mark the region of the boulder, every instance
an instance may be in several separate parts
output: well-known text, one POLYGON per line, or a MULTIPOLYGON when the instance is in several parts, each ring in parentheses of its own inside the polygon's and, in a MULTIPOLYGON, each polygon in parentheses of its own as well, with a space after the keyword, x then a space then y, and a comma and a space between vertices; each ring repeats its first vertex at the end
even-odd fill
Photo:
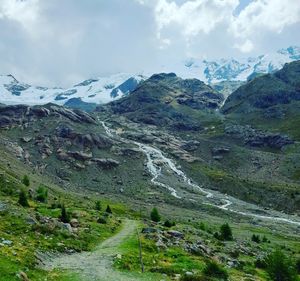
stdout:
POLYGON ((197 150, 200 144, 201 143, 195 140, 190 140, 192 141, 188 141, 182 144, 181 147, 183 149, 187 151, 193 151, 197 150))
POLYGON ((79 226, 79 222, 76 218, 72 218, 74 219, 71 219, 70 224, 73 228, 78 228, 79 226))
POLYGON ((173 230, 169 230, 168 232, 167 230, 167 234, 174 238, 184 239, 182 238, 184 238, 184 234, 181 232, 173 230))
POLYGON ((119 166, 120 164, 119 162, 113 159, 107 158, 108 159, 97 158, 93 158, 92 161, 96 163, 99 166, 105 169, 109 169, 119 166))
POLYGON ((87 153, 80 151, 68 151, 67 154, 71 157, 75 159, 80 161, 84 161, 92 159, 92 153, 87 153))

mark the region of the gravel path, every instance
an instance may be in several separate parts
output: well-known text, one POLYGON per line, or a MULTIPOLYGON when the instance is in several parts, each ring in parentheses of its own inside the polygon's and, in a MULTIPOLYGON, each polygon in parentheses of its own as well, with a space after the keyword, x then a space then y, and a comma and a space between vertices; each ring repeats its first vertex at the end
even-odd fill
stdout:
POLYGON ((80 276, 80 280, 87 281, 122 281, 145 280, 161 280, 156 278, 149 278, 149 275, 145 276, 138 273, 130 273, 117 271, 112 268, 113 260, 116 255, 120 253, 119 247, 125 239, 130 237, 136 233, 137 222, 132 220, 126 220, 121 231, 117 234, 101 243, 93 252, 85 252, 68 255, 63 255, 47 259, 43 261, 44 265, 44 269, 48 270, 57 269, 69 270, 73 272, 77 272, 80 276))

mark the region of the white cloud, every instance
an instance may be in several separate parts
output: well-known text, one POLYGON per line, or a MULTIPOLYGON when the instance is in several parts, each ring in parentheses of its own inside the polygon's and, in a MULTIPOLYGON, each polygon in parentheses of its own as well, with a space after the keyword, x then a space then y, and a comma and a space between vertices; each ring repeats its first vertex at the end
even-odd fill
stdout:
POLYGON ((262 34, 266 32, 280 33, 284 28, 294 24, 300 22, 300 0, 255 0, 247 5, 240 13, 236 15, 235 11, 240 4, 240 0, 187 0, 180 5, 174 0, 157 0, 155 6, 154 11, 157 28, 157 38, 162 41, 168 37, 168 29, 176 26, 179 32, 188 45, 190 41, 197 37, 213 34, 216 29, 220 27, 223 28, 223 33, 228 33, 228 40, 234 40, 232 45, 243 53, 252 51, 255 47, 255 37, 258 32, 262 34))
POLYGON ((243 53, 247 53, 251 52, 254 48, 254 45, 252 41, 250 40, 246 40, 244 43, 240 44, 235 44, 234 47, 238 49, 243 53))
POLYGON ((39 0, 0 0, 0 19, 6 18, 7 19, 15 21, 21 24, 23 28, 27 30, 27 31, 31 31, 32 29, 35 25, 39 15, 39 0))
POLYGON ((155 16, 157 27, 158 37, 160 37, 161 32, 170 25, 177 25, 186 39, 196 36, 200 33, 208 34, 221 22, 230 20, 231 15, 234 10, 239 4, 239 0, 201 0, 187 1, 181 5, 177 5, 175 1, 158 0, 155 9, 155 16))
POLYGON ((238 16, 234 18, 231 27, 231 29, 236 37, 245 37, 253 35, 253 33, 259 32, 265 29, 274 32, 280 33, 285 27, 296 23, 300 21, 300 0, 284 0, 286 1, 278 0, 256 0, 248 5, 238 16))

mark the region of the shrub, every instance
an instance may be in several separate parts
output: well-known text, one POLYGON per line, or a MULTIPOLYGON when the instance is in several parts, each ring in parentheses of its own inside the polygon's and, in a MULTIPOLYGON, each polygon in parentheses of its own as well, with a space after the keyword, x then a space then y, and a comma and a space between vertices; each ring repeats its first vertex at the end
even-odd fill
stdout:
POLYGON ((97 201, 96 201, 95 205, 95 209, 99 211, 101 211, 102 208, 101 203, 99 200, 97 201))
POLYGON ((22 183, 26 186, 28 187, 30 184, 30 180, 28 176, 26 175, 25 174, 22 180, 22 183))
POLYGON ((60 217, 61 221, 65 223, 69 223, 70 221, 70 217, 64 205, 64 203, 61 208, 61 215, 60 217))
POLYGON ((105 212, 109 214, 112 214, 112 211, 109 205, 108 204, 105 212))
POLYGON ((200 222, 199 227, 199 229, 205 231, 206 229, 205 224, 202 222, 200 222))
POLYGON ((204 268, 203 272, 206 276, 213 277, 217 278, 221 280, 228 280, 228 274, 226 270, 220 265, 214 261, 208 261, 205 268, 204 268))
POLYGON ((47 201, 48 195, 48 189, 41 185, 40 185, 37 190, 36 200, 40 202, 44 202, 43 203, 47 201))
POLYGON ((272 281, 296 281, 297 279, 297 275, 295 266, 290 258, 287 257, 284 253, 279 250, 277 250, 267 256, 266 263, 266 270, 272 281))
POLYGON ((299 275, 300 273, 300 259, 299 257, 296 261, 296 269, 299 275))
POLYGON ((164 226, 169 228, 170 227, 175 226, 175 222, 173 221, 172 223, 171 221, 167 219, 164 223, 164 226))
POLYGON ((102 217, 98 218, 97 222, 101 224, 106 224, 107 222, 106 218, 105 217, 102 217))
POLYGON ((220 228, 220 238, 223 240, 228 241, 233 240, 232 230, 231 229, 228 223, 223 224, 220 228))
POLYGON ((259 235, 257 235, 253 234, 251 240, 256 243, 260 243, 261 242, 260 239, 259 235))
POLYGON ((150 216, 151 220, 155 222, 159 222, 161 219, 161 217, 157 209, 158 208, 153 208, 150 214, 150 216))
POLYGON ((267 266, 266 260, 263 258, 257 258, 254 264, 256 268, 265 269, 267 266))
POLYGON ((19 198, 18 202, 21 206, 25 207, 29 207, 29 203, 28 203, 26 191, 23 189, 22 189, 19 194, 19 198))

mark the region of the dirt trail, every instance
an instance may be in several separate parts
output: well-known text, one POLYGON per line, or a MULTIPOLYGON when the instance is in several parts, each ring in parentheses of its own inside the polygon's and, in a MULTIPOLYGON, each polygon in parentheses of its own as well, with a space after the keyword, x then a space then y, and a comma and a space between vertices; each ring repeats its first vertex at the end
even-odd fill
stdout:
POLYGON ((119 246, 123 243, 125 239, 130 237, 136 233, 137 222, 132 220, 125 220, 121 231, 112 237, 106 240, 102 243, 92 252, 85 252, 68 255, 63 255, 49 259, 44 262, 44 269, 48 270, 57 269, 69 270, 79 274, 80 280, 85 281, 123 281, 146 280, 159 280, 157 279, 153 279, 148 276, 144 278, 140 273, 127 273, 114 270, 112 266, 114 257, 120 253, 119 246))

